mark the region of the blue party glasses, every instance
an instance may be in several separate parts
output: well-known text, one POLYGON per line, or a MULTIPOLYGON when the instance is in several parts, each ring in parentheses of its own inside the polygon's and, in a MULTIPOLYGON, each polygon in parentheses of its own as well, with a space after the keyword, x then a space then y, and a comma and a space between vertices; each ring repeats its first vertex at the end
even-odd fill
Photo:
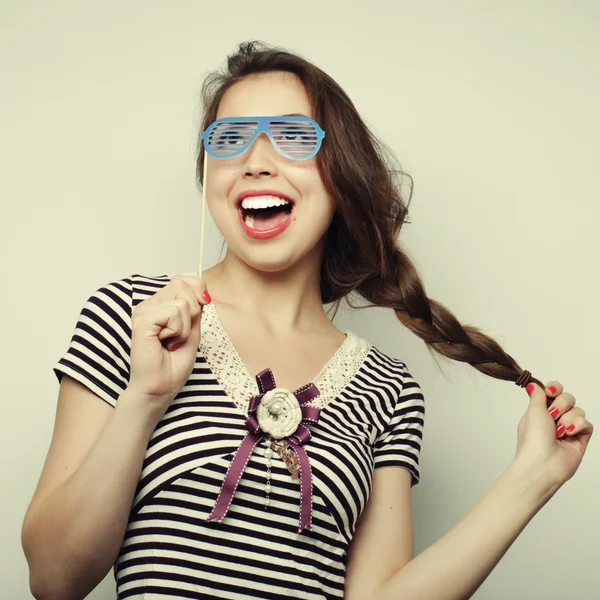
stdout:
POLYGON ((279 153, 288 158, 295 160, 305 160, 315 156, 321 146, 325 133, 313 119, 305 116, 261 116, 259 117, 229 117, 216 120, 202 134, 205 151, 212 157, 220 159, 232 158, 238 156, 248 149, 261 132, 265 133, 279 153))

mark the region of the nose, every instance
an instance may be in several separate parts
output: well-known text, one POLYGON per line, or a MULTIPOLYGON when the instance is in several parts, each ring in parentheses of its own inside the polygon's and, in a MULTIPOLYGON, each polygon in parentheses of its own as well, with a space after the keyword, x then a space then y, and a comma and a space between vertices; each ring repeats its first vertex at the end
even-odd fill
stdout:
POLYGON ((274 154, 276 151, 266 133, 261 131, 250 147, 246 152, 245 172, 246 176, 277 175, 277 165, 274 154))

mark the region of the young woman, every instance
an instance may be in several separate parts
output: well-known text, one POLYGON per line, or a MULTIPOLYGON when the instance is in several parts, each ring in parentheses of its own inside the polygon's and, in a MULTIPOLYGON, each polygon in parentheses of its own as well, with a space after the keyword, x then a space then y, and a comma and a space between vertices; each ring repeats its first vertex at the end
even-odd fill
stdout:
POLYGON ((463 599, 472 595, 532 517, 578 469, 594 427, 556 380, 545 388, 480 330, 462 326, 448 310, 428 297, 414 267, 396 241, 408 210, 381 149, 341 87, 315 66, 293 54, 250 42, 229 58, 226 71, 211 76, 204 86, 204 116, 196 171, 201 181, 208 152, 206 196, 213 219, 227 242, 226 258, 201 275, 150 276, 135 274, 97 289, 83 308, 69 347, 54 369, 60 383, 55 429, 47 460, 23 526, 23 545, 30 567, 30 587, 37 598, 84 598, 114 565, 118 598, 344 598, 348 600, 463 599), (443 356, 469 363, 483 373, 527 387, 531 402, 519 426, 515 459, 480 502, 452 531, 414 558, 410 487, 418 482, 424 411, 423 394, 403 361, 384 354, 366 340, 334 326, 323 306, 338 302, 353 291, 372 305, 392 308, 402 323, 443 356))

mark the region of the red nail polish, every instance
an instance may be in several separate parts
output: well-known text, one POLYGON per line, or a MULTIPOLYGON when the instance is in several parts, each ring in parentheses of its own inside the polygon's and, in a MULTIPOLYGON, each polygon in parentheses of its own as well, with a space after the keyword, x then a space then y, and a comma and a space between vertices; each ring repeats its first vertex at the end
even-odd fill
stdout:
POLYGON ((569 425, 566 429, 567 432, 571 432, 575 429, 575 425, 574 424, 570 424, 572 425, 569 425))
POLYGON ((555 386, 551 385, 552 386, 548 386, 548 390, 553 394, 555 394, 557 390, 557 388, 555 386))
POLYGON ((553 419, 556 419, 559 413, 559 409, 557 407, 553 407, 549 412, 553 419))
POLYGON ((535 388, 534 384, 531 383, 527 385, 525 389, 530 396, 532 392, 535 388))
POLYGON ((175 343, 177 344, 173 344, 170 348, 170 351, 174 351, 178 349, 182 344, 180 343, 175 343))
POLYGON ((559 424, 556 428, 556 435, 559 436, 563 433, 565 428, 563 424, 559 424))
POLYGON ((211 298, 209 293, 207 292, 209 291, 204 291, 201 296, 203 300, 206 304, 209 304, 211 302, 211 298))

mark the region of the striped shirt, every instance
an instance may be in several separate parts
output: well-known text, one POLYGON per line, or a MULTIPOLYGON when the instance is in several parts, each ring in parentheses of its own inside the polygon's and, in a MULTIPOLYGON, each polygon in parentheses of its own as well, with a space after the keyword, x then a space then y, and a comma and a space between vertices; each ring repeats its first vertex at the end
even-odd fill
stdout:
MULTIPOLYGON (((370 493, 374 468, 393 466, 410 470, 413 485, 419 481, 418 465, 424 422, 424 401, 421 389, 402 361, 388 356, 348 330, 343 344, 313 381, 321 393, 313 403, 321 408, 318 423, 308 425, 313 437, 304 445, 312 470, 312 529, 298 533, 300 486, 277 453, 272 457, 269 502, 266 506, 267 442, 261 440, 250 457, 224 521, 207 521, 235 452, 248 431, 246 424, 248 399, 259 392, 255 377, 248 373, 220 321, 213 303, 205 306, 202 314, 201 341, 192 373, 153 432, 146 453, 122 546, 114 568, 118 598, 211 598, 284 600, 289 598, 318 599, 343 598, 347 550, 370 493)), ((128 385, 130 371, 131 317, 133 308, 170 282, 172 275, 148 276, 136 274, 101 287, 88 299, 80 313, 68 349, 53 369, 59 381, 64 373, 76 379, 113 407, 128 385)))

